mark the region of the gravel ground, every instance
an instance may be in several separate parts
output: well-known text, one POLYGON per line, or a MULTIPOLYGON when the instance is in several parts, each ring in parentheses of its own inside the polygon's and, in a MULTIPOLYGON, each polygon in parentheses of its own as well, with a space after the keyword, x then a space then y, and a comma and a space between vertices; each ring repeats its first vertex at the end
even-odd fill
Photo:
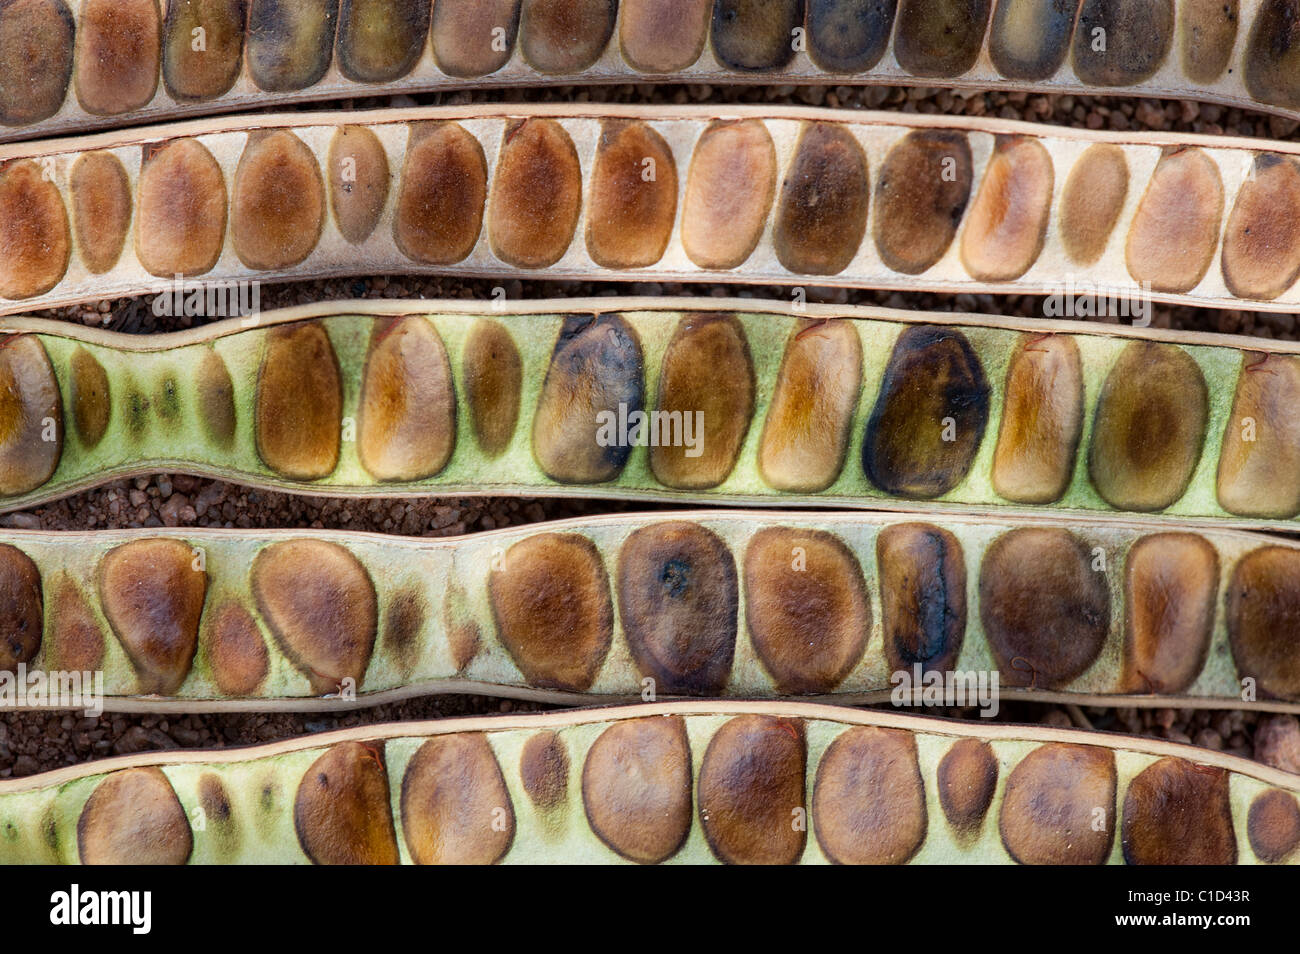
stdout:
MULTIPOLYGON (((583 515, 659 508, 605 501, 496 498, 366 501, 297 497, 175 474, 115 482, 55 503, 0 517, 0 527, 59 530, 152 527, 328 528, 429 536, 446 536, 583 515)), ((1224 107, 1176 101, 968 92, 914 88, 654 86, 632 84, 608 87, 442 94, 346 102, 346 107, 552 101, 652 103, 742 103, 884 109, 911 113, 989 116, 1095 129, 1157 130, 1279 138, 1294 136, 1298 122, 1224 107)), ((475 696, 441 696, 337 714, 140 715, 107 713, 94 720, 61 713, 0 713, 0 777, 20 776, 109 756, 152 750, 250 745, 337 728, 390 721, 543 709, 547 706, 475 696)), ((1087 727, 1197 744, 1300 773, 1300 722, 1295 717, 1247 712, 1061 706, 1015 702, 1004 705, 997 721, 1087 727)), ((262 288, 263 308, 341 298, 488 298, 498 281, 381 277, 274 285, 262 288)), ((810 301, 1041 317, 1041 301, 1033 296, 941 295, 809 288, 810 301)), ((789 291, 776 287, 511 281, 504 283, 510 299, 653 295, 683 295, 785 298, 789 291)), ((1153 326, 1295 340, 1298 336, 1294 315, 1154 306, 1153 326)), ((143 299, 122 299, 41 313, 132 333, 154 333, 187 327, 188 319, 155 318, 143 299)), ((976 710, 930 711, 953 718, 977 718, 976 710)), ((333 103, 303 106, 299 109, 339 108, 333 103)))

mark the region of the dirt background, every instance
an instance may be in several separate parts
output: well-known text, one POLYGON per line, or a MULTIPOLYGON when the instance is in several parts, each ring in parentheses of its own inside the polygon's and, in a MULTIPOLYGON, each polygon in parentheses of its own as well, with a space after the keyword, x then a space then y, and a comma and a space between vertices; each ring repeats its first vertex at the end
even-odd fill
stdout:
MULTIPOLYGON (((419 501, 300 498, 175 473, 115 482, 41 507, 0 517, 0 528, 71 530, 148 527, 327 528, 425 536, 448 536, 584 515, 659 508, 610 501, 512 498, 432 499, 419 501)), ((494 102, 751 103, 994 117, 1115 131, 1158 130, 1290 139, 1299 123, 1242 110, 1182 101, 888 87, 651 85, 628 84, 604 87, 445 93, 305 105, 300 110, 494 102)), ((550 708, 539 704, 474 696, 439 696, 333 714, 144 715, 107 713, 96 719, 52 712, 0 712, 0 777, 21 776, 110 756, 153 750, 242 746, 362 724, 550 708)), ((1093 728, 1196 744, 1300 772, 1300 724, 1295 717, 1250 712, 1086 707, 1006 702, 996 721, 1093 728)), ((503 284, 510 300, 627 295, 787 298, 787 288, 697 284, 513 281, 376 277, 263 286, 263 309, 322 300, 357 298, 489 299, 494 285, 503 284)), ((960 312, 984 312, 1041 318, 1041 300, 1031 296, 945 295, 808 288, 809 300, 960 312)), ((1153 326, 1295 340, 1298 334, 1294 315, 1155 305, 1153 326)), ((146 334, 189 327, 190 319, 155 318, 146 299, 135 297, 37 313, 130 333, 146 334)), ((976 710, 926 711, 954 718, 977 718, 976 710)))

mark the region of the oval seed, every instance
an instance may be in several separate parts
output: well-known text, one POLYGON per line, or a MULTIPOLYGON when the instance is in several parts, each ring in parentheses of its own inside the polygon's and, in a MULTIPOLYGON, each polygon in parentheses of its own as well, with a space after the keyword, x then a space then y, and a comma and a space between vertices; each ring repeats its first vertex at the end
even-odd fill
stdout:
POLYGON ((1271 152, 1255 155, 1252 172, 1240 187, 1226 226, 1221 259, 1223 277, 1230 293, 1238 297, 1272 301, 1293 285, 1300 274, 1300 237, 1294 234, 1293 224, 1300 215, 1300 166, 1293 160, 1271 152))
POLYGON ((1225 603, 1226 623, 1233 657, 1239 677, 1252 679, 1262 699, 1300 700, 1300 656, 1295 651, 1293 621, 1300 617, 1300 554, 1288 547, 1264 546, 1249 553, 1238 562, 1229 581, 1225 603))
POLYGON ((1060 233, 1065 250, 1071 261, 1080 265, 1093 265, 1104 252, 1124 205, 1128 190, 1129 175, 1126 157, 1122 148, 1112 143, 1096 143, 1089 147, 1075 163, 1063 187, 1060 203, 1060 233))
POLYGON ((71 238, 68 217, 57 185, 44 176, 40 165, 35 160, 19 160, 0 171, 0 247, 5 251, 0 260, 0 298, 23 299, 45 294, 61 281, 68 265, 71 249, 71 238))
POLYGON ((1074 36, 1073 65, 1076 74, 1083 83, 1093 86, 1127 86, 1140 83, 1152 77, 1164 63, 1173 42, 1175 5, 1173 0, 1083 0, 1074 36))
POLYGON ((127 174, 120 161, 112 152, 95 151, 81 154, 73 164, 69 177, 68 189, 74 231, 81 260, 92 274, 102 274, 111 270, 119 260, 132 216, 133 197, 127 174))
POLYGON ((990 57, 999 74, 1007 78, 1031 81, 1047 80, 1057 73, 1067 57, 1079 0, 1000 0, 993 14, 989 45, 990 57))
POLYGON ((71 10, 64 0, 25 0, 0 7, 0 93, 0 125, 19 126, 36 123, 49 118, 59 111, 64 101, 72 73, 74 57, 75 24, 71 10))
POLYGON ((1003 845, 1014 860, 1022 864, 1046 864, 1101 865, 1109 857, 1113 836, 1117 779, 1114 753, 1102 747, 1048 742, 1026 755, 1009 774, 999 813, 999 824, 1003 845))
POLYGON ((712 4, 711 0, 623 0, 619 28, 620 47, 623 58, 633 69, 645 73, 670 74, 685 70, 699 59, 708 35, 712 4))
POLYGON ((46 644, 50 662, 46 666, 68 671, 93 672, 103 667, 105 640, 101 627, 82 589, 65 574, 60 583, 56 584, 50 606, 50 637, 46 644))
POLYGON ((913 76, 934 77, 956 77, 970 70, 977 60, 989 20, 991 0, 900 0, 894 52, 900 66, 913 76))
POLYGON ((231 89, 240 73, 247 8, 247 0, 186 0, 180 3, 167 3, 162 29, 162 78, 168 95, 179 102, 202 102, 220 97, 231 89))
POLYGON ((1149 282, 1154 291, 1179 294, 1190 292, 1206 274, 1217 246, 1224 202, 1222 179, 1215 161, 1199 148, 1187 148, 1166 152, 1156 167, 1135 213, 1128 233, 1125 252, 1128 271, 1136 282, 1149 282))
POLYGON ((867 72, 878 64, 888 45, 893 26, 898 0, 808 0, 807 19, 808 52, 814 63, 825 72, 849 74, 867 72))
POLYGON ((313 86, 323 78, 331 63, 339 0, 249 0, 247 55, 249 75, 258 88, 267 92, 292 92, 313 86))
POLYGON ((1237 863, 1237 846, 1233 826, 1228 772, 1222 769, 1196 764, 1181 758, 1165 757, 1148 766, 1130 782, 1124 801, 1121 833, 1124 859, 1130 865, 1148 864, 1223 865, 1237 863))
POLYGON ((350 244, 361 244, 369 238, 378 224, 388 197, 390 181, 387 155, 377 136, 366 126, 340 126, 331 140, 327 161, 330 208, 339 231, 350 244))
POLYGON ((75 428, 82 444, 88 449, 93 449, 103 437, 110 420, 112 407, 111 388, 107 374, 101 364, 83 347, 79 347, 68 362, 71 376, 70 391, 75 428))
POLYGON ((14 546, 0 543, 0 671, 15 673, 19 665, 30 663, 35 657, 41 646, 44 618, 40 570, 32 559, 14 546))
POLYGON ((331 745, 305 772, 294 796, 294 826, 302 850, 315 865, 394 865, 400 862, 393 823, 387 771, 381 748, 352 740, 331 745))
POLYGON ((967 137, 958 131, 911 131, 889 150, 876 183, 873 235, 881 259, 889 269, 907 274, 920 274, 938 262, 950 247, 969 200, 973 177, 972 155, 967 137))
POLYGON ((1000 136, 997 141, 969 215, 962 239, 961 254, 964 267, 973 278, 983 282, 1004 282, 1016 280, 1033 265, 1042 250, 1046 235, 1051 203, 1054 177, 1052 159, 1039 141, 1025 137, 1000 136))
POLYGON ((518 29, 520 0, 437 0, 432 9, 432 46, 434 58, 439 68, 448 75, 461 78, 485 76, 505 66, 514 51, 518 29))
POLYGON ((544 812, 550 812, 563 806, 568 797, 568 780, 570 767, 567 749, 560 735, 553 731, 543 731, 529 737, 520 754, 519 773, 524 790, 535 805, 544 812))
POLYGON ((552 265, 564 256, 572 240, 581 208, 582 171, 574 143, 562 126, 552 119, 529 119, 510 122, 507 126, 492 186, 488 220, 493 253, 507 263, 523 268, 542 268, 552 265))
POLYGON ((306 322, 274 327, 267 335, 257 381, 254 415, 257 452, 264 464, 282 476, 298 480, 316 480, 330 475, 338 464, 341 443, 342 381, 337 359, 327 333, 319 323, 306 322))
POLYGON ((971 833, 980 828, 991 804, 996 789, 999 772, 998 763, 990 745, 986 742, 971 738, 955 741, 940 761, 936 776, 936 784, 942 809, 950 825, 959 833, 971 833))
POLYGON ((522 387, 522 359, 509 331, 500 323, 487 319, 478 319, 466 339, 461 369, 472 428, 481 451, 489 457, 500 456, 511 442, 517 426, 522 387))
POLYGON ((1244 81, 1251 96, 1260 102, 1293 109, 1300 107, 1300 40, 1294 27, 1300 15, 1300 0, 1261 0, 1243 55, 1244 81))
POLYGON ((1169 694, 1186 692, 1200 674, 1209 653, 1219 581, 1218 553, 1206 539, 1190 533, 1162 533, 1143 537, 1130 549, 1125 568, 1126 632, 1125 636, 1124 685, 1132 692, 1169 694))
POLYGON ((231 203, 231 233, 236 254, 247 267, 262 270, 287 269, 304 261, 318 243, 325 216, 325 191, 317 161, 310 148, 300 138, 285 130, 251 132, 239 161, 235 175, 231 203))
POLYGON ((1216 484, 1218 502, 1227 512, 1242 516, 1285 520, 1300 514, 1300 417, 1293 412, 1300 406, 1300 357, 1247 353, 1242 356, 1242 370, 1238 378, 1233 404, 1223 435, 1216 484))
POLYGON ((794 57, 793 31, 802 25, 804 17, 804 0, 715 0, 711 31, 713 52, 722 66, 735 71, 774 71, 786 67, 794 57))
POLYGON ((653 265, 661 259, 668 244, 676 215, 678 186, 675 162, 670 148, 660 135, 645 123, 608 119, 602 125, 589 187, 586 245, 592 260, 598 265, 609 268, 639 268, 653 265))
POLYGON ((346 77, 356 82, 377 84, 388 83, 407 75, 421 56, 429 29, 430 5, 424 0, 340 0, 337 33, 337 50, 339 70, 346 77))
POLYGON ((824 122, 807 124, 801 133, 794 158, 783 182, 772 238, 775 254, 785 269, 798 274, 832 275, 843 271, 853 259, 865 233, 869 202, 869 179, 866 155, 855 137, 842 126, 824 122))
POLYGON ((599 60, 613 34, 618 5, 616 0, 522 0, 519 46, 524 59, 540 73, 571 74, 585 71, 599 60))
POLYGON ((193 846, 193 838, 187 816, 166 775, 157 767, 141 767, 116 771, 104 777, 84 804, 77 823, 78 858, 83 865, 183 865, 188 860, 193 846))
POLYGON ((1189 80, 1197 84, 1210 85, 1218 81, 1227 67, 1235 44, 1239 18, 1239 0, 1184 0, 1179 9, 1183 71, 1189 80))
POLYGON ((0 497, 12 497, 34 490, 50 480, 58 466, 63 450, 63 423, 62 400, 54 370, 39 338, 34 335, 14 335, 0 339, 0 497))
POLYGON ((1257 796, 1250 805, 1247 821, 1248 836, 1252 849, 1260 860, 1273 864, 1286 862, 1300 844, 1300 807, 1294 794, 1278 789, 1273 789, 1257 796))
POLYGON ((105 116, 119 115, 142 108, 153 99, 158 84, 161 54, 161 27, 157 0, 82 0, 77 26, 75 54, 75 89, 80 106, 89 114, 105 116))
POLYGON ((761 238, 775 193, 776 173, 776 155, 771 137, 762 121, 752 119, 739 121, 714 121, 699 137, 692 156, 683 203, 681 234, 683 247, 691 261, 701 268, 723 270, 737 267, 749 258, 761 238))
POLYGON ((256 694, 265 679, 269 669, 269 654, 261 634, 251 614, 240 605, 232 602, 223 606, 208 616, 203 642, 214 680, 220 693, 231 696, 246 696, 256 694))
POLYGON ((137 211, 135 233, 135 250, 140 263, 150 274, 171 279, 176 275, 195 276, 211 270, 220 256, 224 241, 227 210, 227 192, 221 168, 206 147, 194 139, 180 139, 164 144, 155 151, 147 149, 137 188, 137 211))
POLYGON ((512 802, 494 752, 482 733, 461 733, 431 738, 415 752, 403 777, 400 808, 405 841, 415 864, 494 864, 508 852, 516 831, 512 802))
POLYGON ((914 666, 921 666, 924 672, 952 670, 960 654, 966 626, 966 571, 961 545, 951 532, 928 524, 902 523, 885 527, 876 539, 876 551, 881 597, 881 618, 886 660, 893 671, 911 673, 914 666))
POLYGON ((215 350, 207 350, 196 369, 195 384, 199 416, 210 440, 219 447, 228 448, 234 440, 237 419, 234 398, 234 386, 224 361, 215 350))
POLYGON ((396 202, 393 230, 397 246, 408 258, 424 264, 447 265, 463 260, 473 251, 481 233, 487 190, 487 169, 484 153, 477 139, 456 122, 414 125, 404 161, 396 202))

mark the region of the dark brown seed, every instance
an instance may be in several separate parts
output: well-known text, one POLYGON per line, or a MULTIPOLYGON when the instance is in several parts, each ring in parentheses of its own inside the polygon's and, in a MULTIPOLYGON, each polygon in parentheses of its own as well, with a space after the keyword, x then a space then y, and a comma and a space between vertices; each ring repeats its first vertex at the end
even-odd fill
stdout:
POLYGON ((1292 109, 1300 108, 1300 36, 1300 0, 1261 0, 1243 57, 1244 81, 1251 96, 1260 102, 1292 109))
POLYGON ((973 68, 982 46, 985 32, 989 22, 990 0, 900 0, 894 51, 900 66, 912 75, 927 77, 956 77, 973 68))
POLYGON ((0 671, 16 672, 18 665, 30 663, 40 649, 43 629, 43 607, 41 574, 35 562, 19 549, 8 544, 0 544, 0 671))
POLYGON ((53 116, 62 106, 72 74, 75 26, 71 10, 64 0, 12 0, 0 7, 0 125, 19 126, 40 122, 53 116))
POLYGON ((991 476, 994 490, 1003 498, 1020 503, 1048 504, 1059 500, 1070 483, 1082 429, 1084 412, 1084 380, 1078 348, 1073 338, 1057 335, 1043 336, 1024 333, 1008 367, 1002 413, 991 476))
POLYGON ((583 692, 591 687, 611 645, 613 626, 613 612, 608 579, 600 553, 588 538, 577 534, 543 533, 521 540, 509 548, 500 567, 494 569, 489 580, 489 594, 498 635, 528 684, 535 687, 583 692))
POLYGON ((1020 136, 999 136, 968 218, 961 245, 961 257, 966 271, 978 281, 992 283, 1013 281, 1025 273, 1036 261, 1044 245, 1052 198, 1054 178, 1052 158, 1038 140, 1020 136))
POLYGON ((733 470, 753 414, 755 390, 753 366, 743 327, 734 315, 696 314, 682 317, 666 349, 660 373, 656 415, 649 423, 650 465, 656 479, 666 486, 681 489, 707 489, 721 484, 733 470))
POLYGON ((1037 865, 1101 865, 1108 859, 1113 839, 1117 777, 1113 752, 1097 746, 1051 743, 1038 747, 1021 760, 1008 777, 1000 809, 999 824, 1003 845, 1017 863, 1037 865))
POLYGON ((873 235, 881 260, 890 269, 907 274, 920 274, 938 262, 950 247, 969 200, 973 179, 972 155, 967 137, 958 131, 911 131, 889 150, 876 183, 873 235))
POLYGON ((81 259, 92 274, 106 273, 117 263, 123 247, 132 215, 133 198, 127 174, 120 161, 112 152, 95 151, 81 154, 72 166, 68 186, 74 232, 81 259))
POLYGON ((337 33, 337 53, 339 70, 346 77, 356 82, 377 84, 395 81, 409 73, 421 56, 429 30, 430 6, 427 0, 340 0, 337 33))
POLYGON ((736 71, 772 71, 782 69, 790 63, 795 54, 794 29, 802 27, 804 18, 804 0, 715 0, 711 32, 713 52, 723 66, 736 71))
POLYGON ((807 124, 801 133, 795 155, 783 183, 772 238, 775 254, 785 268, 797 274, 831 275, 842 271, 856 254, 866 229, 870 191, 867 159, 861 146, 844 125, 825 122, 807 124))
POLYGON ((1179 9, 1183 71, 1193 83, 1207 86, 1217 82, 1227 67, 1235 44, 1239 18, 1239 0, 1184 0, 1179 9))
POLYGON ((903 523, 885 527, 876 540, 885 657, 893 672, 910 671, 919 664, 925 672, 950 670, 955 666, 961 650, 966 626, 966 572, 961 544, 950 532, 925 523, 903 523))
POLYGON ((205 622, 206 632, 203 640, 208 662, 219 691, 230 696, 246 696, 254 694, 265 678, 269 667, 269 656, 265 643, 254 619, 244 607, 232 601, 209 614, 205 622))
POLYGON ((1300 213, 1300 166, 1292 159, 1273 153, 1260 153, 1255 156, 1252 171, 1239 190, 1226 227, 1221 260, 1223 277, 1230 292, 1237 297, 1264 300, 1275 299, 1293 285, 1300 274, 1300 237, 1295 234, 1294 224, 1300 213))
POLYGON ((926 838, 927 822, 924 788, 918 764, 915 737, 907 731, 859 725, 843 732, 828 746, 818 766, 812 801, 812 815, 817 840, 824 853, 836 864, 904 864, 914 855, 926 838))
POLYGON ((941 806, 950 825, 958 832, 972 832, 980 828, 990 806, 996 789, 999 772, 998 762, 989 743, 967 737, 955 742, 944 755, 937 769, 936 784, 941 806))
POLYGON ((188 675, 197 646, 200 619, 207 590, 207 576, 189 545, 177 539, 140 539, 120 545, 107 553, 99 566, 98 589, 105 616, 133 664, 142 694, 175 695, 188 675))
POLYGON ((540 73, 565 74, 581 73, 593 65, 601 57, 613 34, 618 7, 617 0, 522 0, 519 46, 524 59, 540 73))
POLYGON ((268 92, 289 92, 305 89, 319 82, 330 66, 338 11, 338 0, 249 0, 247 55, 249 75, 259 88, 268 92))
MULTIPOLYGON (((419 658, 421 637, 428 621, 429 607, 424 590, 418 587, 408 587, 389 596, 383 615, 382 641, 384 653, 388 654, 403 677, 410 679, 414 667, 419 658)), ((457 655, 455 650, 448 641, 453 656, 457 655)))
POLYGON ((394 238, 403 254, 415 261, 435 265, 449 265, 464 259, 474 248, 481 233, 487 188, 487 170, 483 150, 477 139, 455 122, 414 125, 403 166, 394 215, 394 238))
POLYGON ((55 586, 50 615, 51 625, 50 636, 46 644, 49 655, 48 668, 79 672, 94 672, 102 667, 105 647, 104 635, 97 619, 79 585, 65 574, 60 582, 55 586))
POLYGON ((654 680, 657 694, 721 694, 730 675, 737 634, 738 587, 735 562, 726 543, 699 523, 667 522, 642 527, 629 536, 619 553, 616 583, 620 618, 637 670, 654 680))
POLYGON ((746 551, 744 563, 747 625, 757 654, 783 694, 832 693, 861 659, 871 627, 871 609, 862 570, 852 551, 838 537, 822 531, 768 527, 755 534, 746 551))
POLYGON ((727 270, 742 264, 752 253, 760 240, 775 195, 776 155, 770 135, 762 121, 752 119, 739 121, 714 121, 702 134, 693 151, 683 203, 681 230, 683 246, 689 258, 701 269, 727 270))
POLYGON ((294 806, 294 825, 302 850, 315 865, 394 865, 400 862, 390 803, 388 775, 382 750, 372 745, 353 741, 335 743, 307 769, 297 789, 294 806))
POLYGON ((989 46, 990 56, 994 66, 1001 75, 1013 79, 1036 81, 1049 79, 1060 69, 1068 53, 1079 0, 999 0, 993 15, 989 46))
POLYGON ((554 731, 544 731, 529 737, 521 752, 519 770, 523 788, 535 805, 544 812, 553 810, 566 802, 570 767, 567 750, 560 736, 554 731))
POLYGON ((892 494, 913 498, 934 498, 949 492, 965 478, 981 443, 988 416, 990 391, 980 362, 963 333, 956 330, 924 325, 907 327, 898 338, 883 376, 880 390, 866 428, 861 460, 866 474, 874 485, 892 494))
POLYGON ((118 115, 142 108, 155 96, 160 72, 161 44, 161 26, 157 0, 82 0, 78 18, 75 51, 75 87, 79 103, 86 112, 96 115, 118 115))
POLYGON ((0 261, 0 298, 23 299, 47 293, 58 284, 66 271, 71 251, 71 238, 68 216, 57 185, 43 175, 42 167, 35 160, 19 160, 0 171, 0 261))
POLYGON ((434 476, 446 466, 454 449, 456 437, 456 398, 449 359, 442 341, 431 322, 425 317, 407 317, 383 323, 373 336, 363 373, 358 405, 357 450, 362 465, 375 478, 382 481, 414 481, 434 476))
POLYGON ((468 78, 488 75, 506 65, 514 51, 519 23, 520 0, 437 0, 432 10, 432 42, 433 54, 439 68, 450 76, 468 78))
POLYGON ((691 755, 684 720, 679 716, 654 716, 617 722, 599 736, 588 751, 582 774, 583 805, 592 830, 609 848, 625 858, 644 864, 657 864, 673 856, 684 842, 692 824, 692 778, 691 755))
POLYGON ((193 838, 185 811, 166 776, 157 767, 141 767, 117 771, 105 776, 88 798, 78 819, 77 830, 78 857, 83 865, 183 865, 188 860, 193 846, 193 838))
POLYGON ((1007 532, 994 541, 987 550, 980 569, 980 611, 984 632, 1005 684, 1044 690, 1063 687, 1084 673, 1099 655, 1110 630, 1110 596, 1106 573, 1092 569, 1093 556, 1082 540, 1063 528, 1023 528, 1007 532))
POLYGON ((494 254, 509 264, 524 268, 544 268, 557 262, 566 252, 572 240, 581 209, 582 171, 573 141, 559 123, 550 119, 528 119, 509 122, 505 133, 493 181, 488 215, 489 233, 494 254))
POLYGON ((1295 651, 1294 626, 1300 614, 1300 551, 1280 546, 1265 546, 1252 551, 1240 560, 1233 571, 1226 593, 1226 622, 1233 657, 1240 677, 1253 680, 1262 698, 1300 700, 1300 656, 1295 651))
POLYGON ((1225 427, 1217 477, 1217 497, 1222 508, 1235 515, 1274 519, 1289 519, 1300 513, 1300 415, 1293 413, 1300 404, 1300 357, 1248 353, 1243 356, 1232 409, 1225 427))
POLYGON ((353 689, 361 688, 377 634, 378 613, 376 591, 367 569, 350 551, 338 544, 314 539, 296 539, 268 545, 255 556, 250 575, 251 587, 259 612, 283 652, 308 679, 317 695, 338 692, 347 679, 353 689))
POLYGON ((1075 163, 1064 185, 1060 202, 1060 234, 1067 254, 1074 263, 1081 265, 1093 265, 1104 252, 1123 208, 1128 191, 1129 175, 1125 154, 1122 148, 1112 143, 1096 143, 1088 148, 1075 163))
POLYGON ((0 339, 0 498, 26 493, 39 487, 52 477, 59 463, 63 446, 63 421, 62 400, 55 374, 40 339, 33 335, 16 335, 0 339))
POLYGON ((318 323, 306 322, 275 327, 268 334, 259 371, 254 414, 257 450, 262 461, 279 475, 298 480, 313 480, 328 476, 338 464, 341 438, 342 382, 337 359, 327 333, 318 323))
POLYGON ((591 176, 586 234, 587 250, 596 264, 608 268, 639 268, 653 265, 661 259, 669 241, 676 215, 678 187, 675 162, 670 148, 660 135, 645 123, 622 120, 605 120, 602 127, 591 176))
POLYGON ((1129 273, 1137 282, 1149 282, 1154 291, 1179 294, 1191 291, 1206 274, 1217 247, 1224 203, 1223 185, 1217 164, 1198 147, 1166 152, 1157 165, 1132 220, 1126 241, 1126 260, 1129 273))
POLYGON ((1292 793, 1279 789, 1272 789, 1257 796, 1250 805, 1247 821, 1248 837, 1253 851, 1260 860, 1271 864, 1284 863, 1300 845, 1300 807, 1292 793))
POLYGON ((350 244, 361 244, 368 239, 377 225, 387 200, 391 179, 386 153, 378 138, 367 126, 340 126, 331 140, 327 161, 330 208, 339 231, 350 244))
POLYGON ((1166 757, 1150 765, 1131 781, 1124 800, 1122 824, 1122 845, 1125 862, 1131 865, 1228 865, 1237 863, 1237 846, 1230 803, 1229 774, 1226 770, 1198 764, 1181 758, 1166 757))
POLYGON ((532 455, 549 478, 566 483, 600 483, 618 478, 633 448, 624 441, 621 424, 624 416, 643 410, 644 378, 642 352, 635 330, 619 315, 566 317, 547 370, 532 427, 532 455))
POLYGON ((1124 659, 1124 685, 1128 692, 1180 694, 1188 689, 1200 673, 1209 652, 1219 580, 1219 563, 1216 549, 1202 537, 1188 533, 1161 533, 1142 537, 1129 551, 1125 571, 1126 629, 1124 659))
POLYGON ((76 431, 81 442, 87 449, 93 449, 103 437, 110 421, 112 405, 110 384, 104 368, 83 346, 73 353, 69 363, 71 376, 70 385, 70 397, 76 431))
POLYGON ((135 230, 135 250, 141 264, 150 274, 171 279, 177 274, 192 276, 203 274, 214 266, 222 251, 226 227, 227 193, 221 168, 207 148, 194 139, 178 139, 162 145, 156 152, 148 149, 137 187, 137 212, 135 230))
POLYGON ((234 398, 234 386, 224 360, 214 349, 205 353, 196 370, 195 383, 198 412, 209 439, 221 448, 228 448, 233 442, 237 420, 234 398))
POLYGON ((324 221, 326 200, 323 181, 314 154, 300 138, 285 130, 251 132, 236 169, 231 204, 231 233, 236 254, 247 267, 260 270, 285 269, 301 263, 316 247, 324 221))
POLYGON ((1099 495, 1116 509, 1149 512, 1165 509, 1183 496, 1200 457, 1208 416, 1208 393, 1202 370, 1187 352, 1172 344, 1133 341, 1124 350, 1105 379, 1095 412, 1089 452, 1089 472, 1099 495))
POLYGON ((1159 70, 1172 47, 1175 23, 1175 0, 1083 0, 1074 36, 1073 51, 1073 68, 1082 83, 1097 86, 1129 86, 1147 80, 1159 70))
POLYGON ((806 840, 804 817, 806 756, 804 728, 801 721, 751 714, 730 719, 712 736, 699 769, 698 810, 703 832, 715 856, 729 864, 793 864, 801 858, 806 840))
POLYGON ((466 401, 469 407, 472 428, 481 451, 489 457, 499 456, 511 442, 516 429, 521 399, 522 379, 522 359, 509 331, 500 323, 487 319, 478 319, 465 342, 462 365, 466 401))
POLYGON ((801 321, 789 337, 766 416, 758 453, 758 467, 763 480, 775 490, 816 494, 830 486, 841 474, 850 438, 850 430, 860 394, 862 377, 862 345, 854 322, 836 319, 824 321, 801 321))
POLYGON ((897 7, 897 0, 809 0, 807 14, 807 35, 809 56, 819 68, 828 72, 850 74, 866 72, 876 67, 888 45, 897 7))
POLYGON ((637 71, 647 73, 672 74, 687 69, 699 59, 708 35, 712 0, 623 0, 619 28, 620 47, 624 60, 637 71))
POLYGON ((247 0, 175 0, 165 5, 166 12, 162 29, 162 78, 168 94, 179 102, 200 102, 214 99, 229 91, 238 77, 242 62, 243 40, 247 11, 247 0))
POLYGON ((425 742, 411 759, 401 785, 401 814, 404 837, 413 861, 418 864, 496 864, 509 850, 515 833, 515 819, 509 792, 492 748, 482 733, 462 733, 436 737, 425 742))

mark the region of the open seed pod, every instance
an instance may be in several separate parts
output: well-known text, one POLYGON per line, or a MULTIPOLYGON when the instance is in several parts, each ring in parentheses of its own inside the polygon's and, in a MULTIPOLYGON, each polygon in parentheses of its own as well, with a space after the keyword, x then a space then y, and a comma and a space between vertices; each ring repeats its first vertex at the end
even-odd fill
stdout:
POLYGON ((1300 144, 1154 133, 1103 133, 997 120, 784 108, 575 106, 559 104, 238 116, 0 148, 0 312, 163 291, 182 299, 186 281, 205 291, 247 290, 247 283, 390 272, 868 287, 1042 294, 1048 317, 1145 314, 1151 300, 1293 311, 1300 299, 1300 144))

